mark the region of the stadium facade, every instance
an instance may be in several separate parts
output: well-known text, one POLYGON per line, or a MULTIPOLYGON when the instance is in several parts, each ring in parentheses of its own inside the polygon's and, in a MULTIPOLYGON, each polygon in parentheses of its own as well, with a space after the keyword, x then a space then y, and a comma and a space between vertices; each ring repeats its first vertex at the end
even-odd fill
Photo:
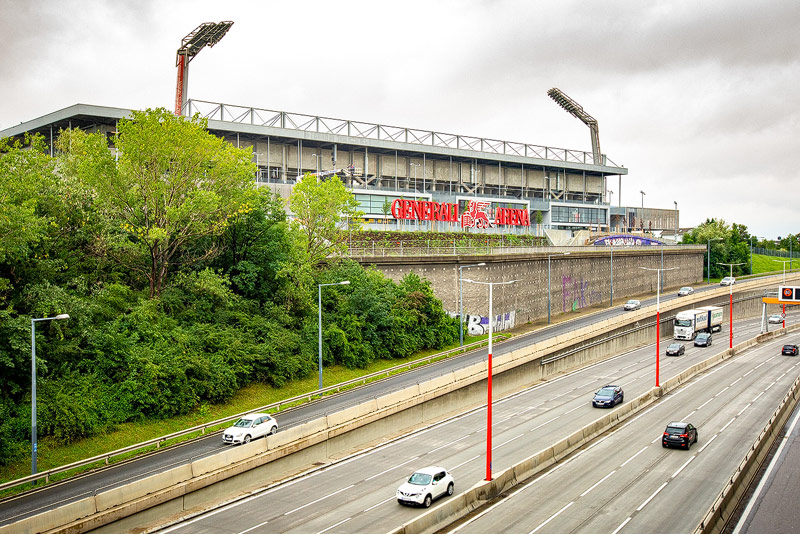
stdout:
MULTIPOLYGON (((287 198, 296 182, 309 173, 323 179, 336 173, 359 200, 366 228, 381 229, 468 231, 477 233, 540 234, 543 229, 562 230, 628 231, 637 230, 670 231, 678 226, 678 210, 613 207, 608 203, 608 180, 615 178, 618 194, 628 170, 601 154, 599 159, 589 152, 424 130, 193 100, 189 100, 184 114, 206 117, 211 132, 240 147, 252 147, 254 161, 258 168, 256 181, 287 198)), ((79 128, 112 136, 118 120, 130 114, 129 109, 77 104, 1 131, 0 137, 20 137, 27 133, 42 133, 52 149, 60 128, 79 128)))

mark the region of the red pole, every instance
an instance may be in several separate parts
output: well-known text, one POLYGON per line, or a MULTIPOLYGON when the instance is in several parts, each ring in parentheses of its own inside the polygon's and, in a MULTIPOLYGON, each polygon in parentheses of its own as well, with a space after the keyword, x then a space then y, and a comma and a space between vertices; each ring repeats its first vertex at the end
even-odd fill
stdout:
POLYGON ((184 85, 185 68, 187 60, 187 56, 183 54, 178 54, 178 66, 177 83, 176 92, 175 109, 174 114, 179 117, 182 113, 182 109, 184 85))
POLYGON ((489 282, 489 337, 488 360, 488 375, 487 390, 488 394, 487 405, 487 443, 486 466, 486 481, 492 481, 491 471, 492 467, 492 374, 492 344, 493 322, 493 309, 492 304, 493 290, 493 285, 489 282))
POLYGON ((786 306, 784 302, 783 307, 783 317, 782 328, 785 328, 785 306, 786 306))
POLYGON ((729 316, 730 322, 730 341, 729 348, 733 349, 732 348, 733 334, 733 308, 732 297, 732 293, 731 291, 730 296, 729 312, 730 318, 729 316))
POLYGON ((656 348, 656 387, 660 387, 659 380, 659 373, 660 351, 660 311, 657 311, 657 322, 656 329, 657 333, 656 348))

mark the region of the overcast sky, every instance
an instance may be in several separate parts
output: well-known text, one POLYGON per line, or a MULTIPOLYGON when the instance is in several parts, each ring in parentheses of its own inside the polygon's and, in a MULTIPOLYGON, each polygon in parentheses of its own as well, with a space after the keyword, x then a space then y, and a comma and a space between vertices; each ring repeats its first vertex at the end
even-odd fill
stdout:
MULTIPOLYGON (((201 52, 190 64, 189 98, 588 151, 592 151, 588 128, 552 102, 545 91, 556 86, 581 104, 599 123, 602 152, 630 172, 622 178, 622 205, 641 205, 643 190, 645 207, 673 209, 677 200, 681 226, 693 226, 713 217, 745 225, 755 235, 772 238, 800 232, 800 4, 797 0, 653 1, 403 1, 155 1, 0 0, 0 130, 76 103, 135 108, 173 107, 176 81, 175 54, 182 38, 203 22, 234 21, 233 27, 220 43, 201 52)), ((613 205, 620 203, 617 177, 609 180, 613 205)))

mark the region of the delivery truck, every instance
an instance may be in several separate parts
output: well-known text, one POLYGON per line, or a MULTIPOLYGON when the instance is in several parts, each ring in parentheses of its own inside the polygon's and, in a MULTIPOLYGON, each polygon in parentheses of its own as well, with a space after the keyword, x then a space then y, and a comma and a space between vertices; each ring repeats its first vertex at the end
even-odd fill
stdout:
POLYGON ((698 308, 679 312, 675 317, 674 322, 674 339, 683 340, 693 340, 699 332, 713 332, 721 330, 723 315, 723 308, 715 306, 706 306, 698 308))

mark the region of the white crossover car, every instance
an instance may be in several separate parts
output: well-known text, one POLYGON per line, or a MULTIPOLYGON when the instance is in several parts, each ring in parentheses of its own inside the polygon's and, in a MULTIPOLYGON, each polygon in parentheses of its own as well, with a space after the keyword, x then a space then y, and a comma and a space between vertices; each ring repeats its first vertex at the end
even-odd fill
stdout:
POLYGON ((431 505, 432 501, 444 495, 452 495, 454 491, 454 480, 451 474, 441 467, 431 466, 419 470, 412 475, 406 482, 399 487, 396 493, 397 500, 401 504, 410 504, 421 505, 427 508, 431 505))
POLYGON ((265 413, 253 413, 240 418, 234 425, 226 429, 222 435, 223 443, 234 444, 248 443, 253 439, 276 433, 278 428, 277 420, 265 413))

